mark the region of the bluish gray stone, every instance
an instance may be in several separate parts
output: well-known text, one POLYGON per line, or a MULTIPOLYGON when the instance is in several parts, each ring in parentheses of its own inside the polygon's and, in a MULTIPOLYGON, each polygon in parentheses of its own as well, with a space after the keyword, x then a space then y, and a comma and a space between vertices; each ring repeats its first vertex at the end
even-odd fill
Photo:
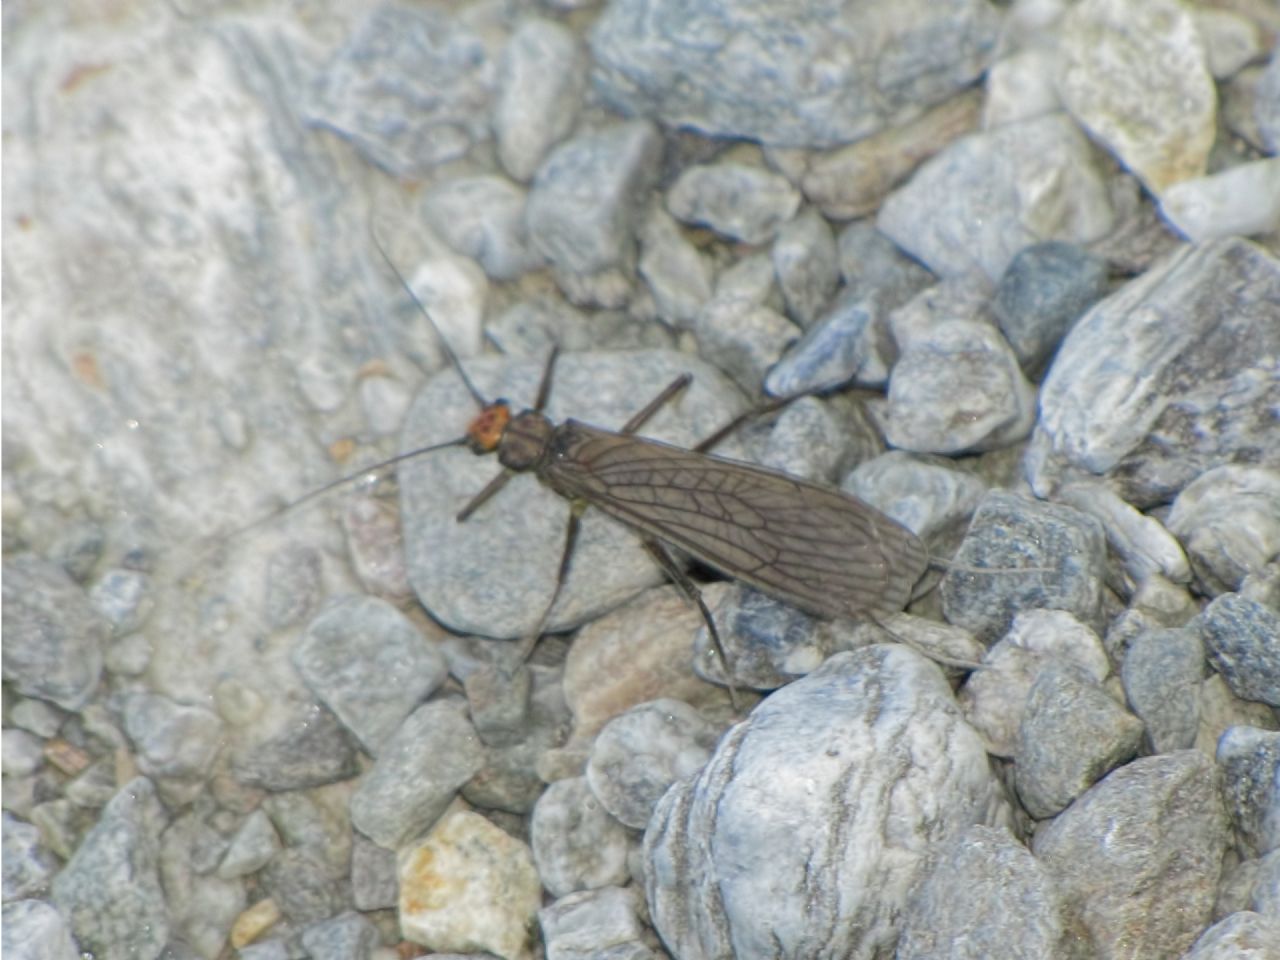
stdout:
POLYGON ((158 870, 159 838, 168 818, 150 781, 140 776, 128 782, 102 811, 99 820, 52 883, 53 901, 68 919, 80 948, 104 960, 156 960, 169 937, 170 921, 158 870))
POLYGON ((1130 644, 1125 654, 1121 675, 1129 704, 1145 725, 1147 740, 1156 754, 1193 747, 1200 722, 1200 688, 1204 675, 1204 646, 1196 629, 1188 627, 1179 629, 1151 630, 1139 634, 1130 644))
POLYGON ((350 872, 353 902, 356 908, 363 911, 391 909, 397 905, 399 887, 395 852, 378 845, 356 832, 353 837, 350 872))
POLYGON ((72 938, 66 921, 52 905, 42 900, 22 899, 5 902, 0 913, 0 944, 7 956, 24 960, 78 960, 82 956, 72 938))
POLYGON ((241 782, 247 785, 273 791, 297 790, 347 779, 355 775, 359 768, 355 749, 348 735, 330 712, 321 706, 313 704, 302 708, 294 715, 289 726, 279 735, 262 743, 247 746, 232 757, 231 772, 241 782))
POLYGON ((639 270, 653 296, 660 317, 669 324, 684 329, 692 329, 700 311, 713 295, 714 271, 710 260, 688 240, 679 224, 661 207, 655 205, 649 212, 640 232, 642 251, 639 261, 639 270))
POLYGON ((788 316, 801 327, 806 329, 814 323, 831 300, 839 281, 839 267, 835 239, 831 227, 815 208, 807 208, 779 229, 771 250, 771 254, 779 286, 786 304, 788 316))
POLYGON ((260 809, 250 813, 232 836, 225 852, 217 868, 217 875, 228 880, 254 873, 267 863, 280 847, 280 840, 267 815, 260 809))
POLYGON ((558 897, 577 891, 624 884, 628 878, 627 858, 631 845, 627 829, 609 814, 591 789, 585 777, 573 777, 552 783, 539 798, 533 809, 530 821, 530 844, 540 880, 551 894, 558 897))
POLYGON ((318 853, 308 848, 295 847, 279 850, 261 874, 262 889, 274 899, 284 918, 294 925, 302 926, 323 921, 338 914, 348 907, 349 894, 318 853))
POLYGON ((495 280, 512 280, 542 265, 542 257, 531 245, 525 223, 526 190, 499 175, 480 175, 446 180, 431 189, 423 198, 422 207, 425 220, 449 245, 454 251, 477 261, 489 277, 495 280))
POLYGON ((1228 729, 1218 741, 1216 759, 1222 772, 1223 792, 1242 853, 1246 858, 1265 855, 1280 848, 1280 733, 1248 726, 1235 726, 1228 729))
POLYGON ((151 578, 142 571, 127 569, 113 569, 105 572, 89 590, 89 597, 96 610, 111 624, 114 634, 119 635, 131 632, 139 628, 149 614, 154 602, 150 595, 152 589, 151 578))
POLYGON ((1280 552, 1280 468, 1246 464, 1228 464, 1211 469, 1198 476, 1179 493, 1166 517, 1167 527, 1185 546, 1197 582, 1202 591, 1212 596, 1240 590, 1247 576, 1261 574, 1280 552))
POLYGON ((740 163, 718 162, 704 165, 692 165, 685 168, 668 191, 666 199, 667 210, 677 219, 686 223, 705 226, 728 239, 750 244, 763 244, 772 240, 782 225, 792 218, 798 209, 801 199, 799 192, 783 177, 766 168, 740 163))
POLYGON ((1108 275, 1106 262, 1074 244, 1051 241, 1029 246, 1016 255, 999 281, 991 306, 1001 329, 1027 374, 1034 376, 1040 372, 1074 322, 1107 291, 1108 275))
POLYGON ((1224 678, 1234 693, 1243 699, 1259 701, 1280 708, 1280 614, 1239 594, 1225 594, 1211 603, 1201 614, 1201 634, 1211 663, 1224 678))
POLYGON ((1240 911, 1229 915, 1211 926, 1197 939, 1190 950, 1182 955, 1181 960, 1270 960, 1274 952, 1274 945, 1280 942, 1280 919, 1250 911, 1240 911))
POLYGON ((3 867, 3 900, 6 902, 34 897, 46 893, 57 866, 56 861, 43 845, 38 828, 19 819, 6 810, 3 815, 0 837, 2 837, 3 855, 0 861, 3 867))
POLYGON ((73 712, 85 706, 97 685, 103 662, 102 648, 110 626, 93 607, 85 591, 61 568, 32 554, 21 554, 4 560, 3 583, 3 677, 18 693, 47 700, 73 712))
POLYGON ((655 955, 644 943, 645 928, 639 917, 638 893, 637 889, 613 886, 568 894, 538 912, 538 918, 546 948, 547 960, 654 960, 655 955))
POLYGON ((493 120, 499 159, 508 174, 520 182, 529 180, 548 151, 571 130, 578 113, 584 85, 586 62, 577 36, 567 27, 553 20, 530 16, 521 21, 505 43, 498 65, 498 90, 494 107, 493 120))
POLYGON ((447 669, 443 656, 412 622, 386 601, 367 596, 342 598, 332 602, 311 622, 293 650, 292 661, 313 694, 329 708, 371 755, 377 756, 381 746, 413 710, 446 680, 447 669))
POLYGON ((217 714, 201 707, 179 704, 159 694, 135 693, 127 696, 123 703, 124 728, 134 746, 141 772, 155 778, 201 779, 209 772, 223 742, 223 725, 217 714))
POLYGON ((300 942, 312 960, 370 960, 381 943, 381 937, 377 929, 368 919, 353 911, 347 911, 332 917, 312 924, 300 931, 300 942))
POLYGON ((266 572, 266 587, 263 605, 265 618, 272 628, 280 629, 298 624, 311 614, 319 600, 322 588, 321 577, 321 559, 317 550, 304 544, 289 543, 271 553, 266 572))

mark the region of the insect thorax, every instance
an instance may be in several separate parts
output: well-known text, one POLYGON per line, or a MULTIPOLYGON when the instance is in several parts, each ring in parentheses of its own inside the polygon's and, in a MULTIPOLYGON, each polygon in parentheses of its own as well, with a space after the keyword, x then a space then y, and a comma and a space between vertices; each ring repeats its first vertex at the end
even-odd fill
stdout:
POLYGON ((533 411, 524 411, 511 421, 504 432, 498 450, 498 459, 504 466, 514 471, 527 471, 536 469, 545 455, 554 427, 543 414, 533 411))

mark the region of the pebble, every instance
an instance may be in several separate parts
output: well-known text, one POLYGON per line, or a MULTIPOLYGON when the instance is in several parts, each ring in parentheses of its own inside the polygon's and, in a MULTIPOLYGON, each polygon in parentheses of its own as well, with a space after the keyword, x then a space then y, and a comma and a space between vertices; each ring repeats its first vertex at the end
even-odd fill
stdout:
POLYGON ((720 162, 713 164, 689 166, 682 172, 666 194, 667 209, 676 219, 688 224, 705 226, 727 239, 754 245, 768 243, 776 237, 780 227, 794 216, 799 208, 801 197, 785 178, 764 168, 741 163, 720 162))
POLYGON ((292 662, 312 693, 325 704, 371 755, 378 756, 381 747, 412 711, 444 682, 447 672, 444 657, 400 611, 386 601, 367 596, 335 599, 311 621, 293 649, 292 662))
POLYGON ((19 819, 6 810, 0 828, 3 845, 3 899, 4 903, 38 896, 47 892, 58 865, 42 843, 39 830, 34 826, 19 819))
POLYGON ((467 718, 462 701, 447 699, 430 702, 416 709, 382 746, 375 766, 364 774, 351 800, 351 820, 356 828, 384 847, 395 850, 424 832, 441 817, 458 790, 484 766, 484 756, 475 729, 467 718))
POLYGON ((533 246, 561 272, 589 275, 622 265, 630 257, 634 242, 632 236, 640 212, 635 198, 649 185, 662 143, 657 130, 649 122, 635 121, 579 133, 554 149, 537 171, 526 205, 526 223, 533 246))
POLYGON ((802 397, 788 404, 772 422, 762 444, 752 452, 752 459, 764 466, 779 470, 820 484, 833 485, 842 475, 846 460, 860 459, 855 452, 851 457, 850 448, 879 452, 880 442, 872 427, 863 419, 843 416, 845 410, 814 397, 802 397))
POLYGON ((158 694, 136 693, 127 696, 122 706, 126 732, 132 742, 141 772, 152 778, 199 779, 207 776, 222 745, 224 734, 223 725, 215 713, 200 707, 182 705, 158 694))
POLYGON ((1050 875, 1007 829, 976 824, 941 845, 935 853, 936 861, 908 902, 904 913, 902 934, 895 953, 896 960, 934 960, 1006 956, 1045 957, 1055 956, 1065 932, 1060 903, 1050 875))
POLYGON ((998 757, 1012 757, 1031 690, 1044 670, 1055 664, 1068 664, 1080 670, 1095 683, 1101 684, 1110 671, 1107 655, 1096 633, 1067 612, 1058 610, 1030 609, 1016 615, 1007 633, 991 647, 982 662, 982 669, 972 672, 957 696, 968 721, 983 737, 989 752, 998 757))
POLYGON ((549 784, 534 806, 530 822, 530 845, 541 885, 555 897, 562 897, 576 891, 623 885, 629 877, 627 860, 632 844, 627 829, 609 814, 592 790, 585 777, 572 777, 549 784))
POLYGON ((1016 51, 994 63, 987 73, 982 111, 981 126, 986 129, 1030 119, 1060 110, 1062 105, 1057 90, 1055 79, 1058 61, 1054 50, 1044 45, 1032 45, 1016 51))
POLYGON ((445 11, 384 6, 372 9, 320 76, 308 119, 347 139, 371 161, 399 178, 421 177, 434 166, 462 156, 489 137, 489 110, 497 71, 480 36, 445 11))
POLYGON ((291 714, 290 721, 282 733, 263 742, 246 746, 232 755, 231 772, 241 784, 270 791, 281 791, 303 789, 347 779, 358 773, 357 753, 348 735, 331 712, 316 704, 299 707, 291 714))
POLYGON ((95 609, 111 626, 113 634, 117 636, 132 632, 140 628, 150 614, 154 602, 151 598, 151 578, 141 571, 117 568, 106 571, 89 590, 89 598, 95 609))
POLYGON ((1100 483, 1077 482, 1067 485, 1057 494, 1060 501, 1094 517, 1101 523, 1106 533, 1108 544, 1124 568, 1127 577, 1125 593, 1130 593, 1156 575, 1174 583, 1188 583, 1191 578, 1191 569, 1180 543, 1160 521, 1139 511, 1119 497, 1110 487, 1100 483))
POLYGON ((938 589, 947 621, 969 629, 982 640, 995 641, 1007 630, 1017 613, 1038 608, 1065 610, 1095 630, 1101 629, 1103 580, 1105 575, 1105 538, 1101 525, 1092 517, 1064 505, 1032 500, 1003 491, 989 490, 976 511, 967 534, 938 589), (977 573, 982 568, 996 568, 999 572, 977 573))
POLYGON ((1191 949, 1182 955, 1182 960, 1261 960, 1269 960, 1274 952, 1268 945, 1280 942, 1280 920, 1249 911, 1234 913, 1211 926, 1196 940, 1191 949))
POLYGON ((493 111, 493 122, 499 160, 508 174, 517 181, 526 182, 532 178, 546 154, 570 132, 576 119, 585 81, 586 66, 579 41, 571 31, 553 20, 530 16, 519 23, 504 47, 498 65, 497 88, 493 111))
POLYGON ((1280 548, 1280 470, 1267 467, 1231 464, 1205 471, 1184 487, 1174 501, 1167 519, 1168 528, 1185 545, 1198 585, 1211 595, 1239 590, 1248 574, 1260 572, 1280 548))
MULTIPOLYGON (((409 578, 422 604, 442 623, 460 633, 512 638, 526 636, 536 625, 554 589, 563 543, 568 504, 529 476, 518 477, 463 525, 456 522, 456 514, 498 471, 498 465, 461 450, 446 450, 402 466, 399 475, 409 578)), ((689 447, 727 422, 745 407, 742 398, 722 374, 693 358, 670 350, 570 354, 560 360, 547 414, 557 423, 570 415, 615 430, 684 371, 694 374, 690 388, 646 423, 645 436, 689 447)), ((585 514, 570 575, 546 631, 561 631, 603 613, 662 579, 662 574, 631 532, 597 511, 585 514)), ((475 412, 474 403, 451 373, 429 381, 411 409, 401 443, 408 450, 457 437, 475 412)), ((533 399, 544 368, 543 361, 484 358, 471 362, 468 375, 487 396, 502 390, 518 409, 533 399)))
POLYGON ((312 613, 319 600, 322 589, 321 557, 318 551, 302 544, 291 543, 271 552, 268 560, 263 608, 268 625, 273 629, 281 629, 299 624, 312 613))
POLYGON ((1050 875, 1061 897, 1065 928, 1080 927, 1103 956, 1125 952, 1135 957, 1181 956, 1210 922, 1227 837, 1225 817, 1212 762, 1196 750, 1137 759, 1101 780, 1056 818, 1038 828, 1030 849, 1050 875))
POLYGON ((1280 325, 1274 324, 1274 303, 1280 296, 1280 259, 1245 239, 1231 238, 1183 248, 1092 308, 1069 332, 1040 388, 1040 414, 1025 461, 1029 482, 1041 497, 1068 480, 1109 476, 1118 495, 1138 508, 1168 501, 1207 469, 1246 457, 1253 462, 1280 462, 1280 435, 1263 411, 1280 399, 1280 382, 1268 357, 1280 351, 1280 325))
POLYGON ((717 356, 720 366, 748 396, 758 394, 767 372, 800 334, 799 329, 781 313, 767 306, 754 306, 744 301, 728 301, 714 300, 698 313, 694 328, 702 356, 717 356))
POLYGON ((1233 236, 1250 236, 1264 234, 1280 229, 1280 159, 1272 158, 1242 163, 1211 175, 1182 180, 1166 189, 1160 199, 1160 209, 1163 216, 1188 240, 1197 243, 1233 236))
POLYGON ((707 0, 690 5, 668 0, 623 0, 608 5, 590 30, 589 43, 596 64, 592 79, 605 102, 623 112, 654 116, 675 127, 692 127, 709 136, 815 148, 833 147, 864 137, 913 114, 906 106, 930 106, 948 99, 978 78, 994 56, 1001 21, 998 11, 987 4, 964 1, 941 8, 926 6, 904 10, 883 3, 834 7, 817 16, 806 4, 755 6, 707 0), (939 37, 964 38, 939 57, 939 37))
POLYGON ((624 825, 636 829, 644 829, 657 802, 674 781, 695 775, 708 760, 721 732, 720 726, 705 719, 693 708, 681 701, 665 698, 637 705, 607 723, 595 737, 586 770, 586 778, 593 793, 608 813, 624 825))
POLYGON ((17 693, 46 700, 73 712, 83 707, 95 691, 102 669, 103 647, 110 628, 108 622, 95 610, 86 592, 61 568, 30 553, 5 558, 3 570, 5 639, 3 665, 3 678, 17 693))
POLYGON ((1250 726, 1268 730, 1280 729, 1280 722, 1271 708, 1259 702, 1244 700, 1236 697, 1220 674, 1213 672, 1202 683, 1200 694, 1200 727, 1195 744, 1195 748, 1210 757, 1214 757, 1222 735, 1233 726, 1250 726))
POLYGON ((378 845, 367 839, 357 832, 353 834, 350 870, 353 905, 361 911, 374 911, 396 908, 399 892, 396 853, 378 845))
POLYGON ((1121 672, 1126 697, 1135 714, 1142 720, 1146 731, 1146 739, 1153 753, 1168 753, 1194 746, 1200 723, 1200 688, 1204 674, 1204 646, 1195 627, 1142 632, 1128 647, 1121 672))
POLYGON ((1220 672, 1234 693, 1243 699, 1260 701, 1274 707, 1280 707, 1280 617, 1276 611, 1236 594, 1224 594, 1213 601, 1201 614, 1201 634, 1210 663, 1220 672))
POLYGON ((402 850, 399 867, 400 887, 399 914, 401 933, 406 939, 437 952, 487 952, 505 960, 528 960, 531 956, 528 932, 541 903, 541 889, 529 849, 475 812, 461 810, 445 815, 424 839, 402 850))
POLYGON ((612 886, 567 894, 538 912, 538 919, 546 946, 547 960, 591 960, 606 956, 612 960, 657 960, 658 955, 645 944, 645 929, 639 916, 643 908, 638 903, 639 895, 637 889, 612 886))
POLYGON ((1189 7, 1175 0, 1156 0, 1136 5, 1123 0, 1084 0, 1063 16, 1059 46, 1062 62, 1058 79, 1058 91, 1070 114, 1158 196, 1174 183, 1204 174, 1215 135, 1215 90, 1205 57, 1205 49, 1189 7))
POLYGON ((980 271, 995 282, 1021 250, 1037 242, 1056 240, 1085 245, 1110 233, 1115 221, 1105 182, 1097 171, 1086 136, 1064 114, 1052 114, 1008 124, 958 139, 928 161, 881 205, 875 224, 883 233, 940 277, 953 278, 980 271))
POLYGON ((260 875, 262 889, 274 904, 275 909, 261 920, 271 920, 276 911, 285 920, 292 925, 305 925, 325 920, 344 909, 344 893, 339 880, 321 854, 309 848, 283 848, 275 854, 260 875))
POLYGON ((1257 86, 1253 102, 1253 119, 1257 127, 1259 138, 1267 151, 1272 154, 1280 153, 1280 47, 1271 56, 1257 86))
POLYGON ((154 960, 159 957, 169 936, 170 922, 158 869, 158 840, 168 818, 150 781, 140 776, 125 784, 101 812, 100 817, 52 883, 52 901, 69 923, 79 948, 105 960, 154 960))
POLYGON ((361 378, 358 387, 358 395, 365 422, 372 433, 378 436, 390 436, 398 431, 411 400, 411 395, 403 383, 388 376, 372 375, 361 378))
POLYGON ((977 823, 996 825, 1006 822, 1008 809, 978 736, 961 718, 941 671, 903 647, 885 645, 834 656, 816 671, 775 693, 723 738, 710 762, 696 777, 678 782, 661 799, 645 836, 645 885, 654 925, 673 955, 683 957, 728 956, 732 944, 785 943, 788 956, 872 955, 896 941, 909 891, 926 869, 924 837, 938 844, 977 823), (912 756, 910 775, 869 759, 874 757, 912 756), (802 883, 812 892, 804 898, 780 897, 775 891, 802 883), (830 844, 832 823, 858 843, 830 844), (708 873, 700 850, 716 850, 716 871, 708 873))
MULTIPOLYGON (((454 252, 479 264, 488 278, 498 281, 515 280, 524 274, 541 266, 541 256, 532 248, 525 225, 526 189, 496 174, 446 180, 424 195, 422 206, 424 219, 445 241, 454 252)), ((471 288, 481 288, 474 279, 469 278, 471 288)), ((433 312, 444 312, 442 303, 433 312)))
POLYGON ((1236 726, 1228 729, 1218 742, 1216 759, 1222 775, 1223 793, 1242 854, 1247 857, 1268 855, 1280 849, 1280 781, 1276 778, 1280 767, 1280 733, 1247 726, 1236 726))
POLYGON ((1024 808, 1036 819, 1052 818, 1081 795, 1098 779, 1135 757, 1142 743, 1143 723, 1114 701, 1088 674, 1072 666, 1054 664, 1041 671, 1028 694, 1015 743, 1013 757, 1016 787, 1024 808))
POLYGON ((381 938, 376 927, 361 915, 352 911, 347 911, 333 917, 312 924, 301 931, 299 938, 310 960, 372 960, 376 948, 380 946, 381 938))
POLYGON ((1259 23, 1242 14, 1225 9, 1201 8, 1192 9, 1194 25, 1204 45, 1207 64, 1212 75, 1218 80, 1230 77, 1267 50, 1259 23))
POLYGON ((1028 246, 1016 255, 999 281, 991 305, 993 314, 1004 336, 1014 351, 1024 371, 1031 377, 1040 374, 1069 329, 1108 290, 1108 269, 1102 259, 1073 244, 1051 241, 1028 246))
POLYGON ((267 815, 262 810, 256 810, 248 815, 232 837, 217 867, 217 876, 227 879, 245 876, 255 873, 268 862, 280 847, 280 840, 267 815))
POLYGON ((980 478, 953 468, 948 462, 922 455, 892 450, 861 463, 842 481, 841 488, 873 506, 925 539, 947 535, 967 524, 988 488, 980 478))
POLYGON ((375 497, 353 496, 344 506, 341 519, 349 556, 355 574, 368 593, 397 604, 412 596, 405 565, 405 555, 397 507, 375 497))
POLYGON ((55 907, 44 901, 33 899, 6 899, 0 912, 0 944, 7 955, 35 960, 77 960, 81 955, 72 936, 67 922, 55 907))
POLYGON ((640 231, 641 252, 638 265, 639 272, 646 282, 663 321, 680 329, 693 329, 700 311, 712 296, 714 289, 714 269, 712 263, 688 240, 679 224, 658 205, 650 209, 640 231))
POLYGON ((44 763, 43 742, 39 737, 24 730, 16 728, 5 728, 3 732, 2 749, 0 753, 0 764, 6 777, 19 777, 33 774, 44 763))
POLYGON ((803 329, 812 326, 831 299, 840 280, 835 238, 831 227, 814 208, 807 209, 780 227, 770 250, 778 285, 787 307, 787 316, 803 329))

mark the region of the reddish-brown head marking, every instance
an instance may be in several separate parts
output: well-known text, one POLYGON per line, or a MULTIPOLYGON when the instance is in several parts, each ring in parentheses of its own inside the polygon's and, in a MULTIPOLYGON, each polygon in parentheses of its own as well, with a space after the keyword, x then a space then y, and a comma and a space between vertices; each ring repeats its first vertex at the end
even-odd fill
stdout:
POLYGON ((469 448, 476 454, 490 453, 496 450, 511 418, 510 408, 506 401, 498 400, 486 405, 468 427, 466 437, 469 448))

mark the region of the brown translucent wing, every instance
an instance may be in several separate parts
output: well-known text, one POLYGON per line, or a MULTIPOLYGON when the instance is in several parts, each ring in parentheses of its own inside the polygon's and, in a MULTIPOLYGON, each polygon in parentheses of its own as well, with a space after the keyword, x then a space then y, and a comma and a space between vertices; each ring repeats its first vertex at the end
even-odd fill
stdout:
POLYGON ((854 497, 765 468, 701 454, 642 438, 612 433, 570 420, 555 429, 547 462, 539 470, 540 478, 563 496, 583 499, 621 522, 679 548, 720 571, 809 612, 828 617, 855 617, 869 613, 886 615, 901 611, 928 565, 928 554, 922 542, 906 528, 854 497))

